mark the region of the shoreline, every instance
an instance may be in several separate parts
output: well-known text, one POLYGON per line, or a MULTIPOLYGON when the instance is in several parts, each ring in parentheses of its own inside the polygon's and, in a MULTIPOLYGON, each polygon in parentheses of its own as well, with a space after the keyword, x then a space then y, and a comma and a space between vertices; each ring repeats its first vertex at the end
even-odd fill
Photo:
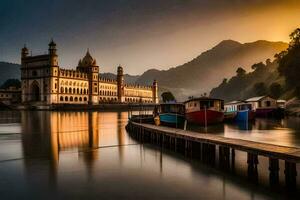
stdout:
POLYGON ((35 110, 39 111, 43 110, 48 111, 83 111, 104 110, 109 110, 113 111, 118 110, 139 110, 147 108, 154 108, 155 105, 158 105, 156 104, 101 104, 95 105, 83 104, 85 105, 79 104, 61 104, 41 105, 23 105, 19 104, 17 105, 12 105, 8 106, 8 105, 3 106, 3 104, 0 108, 0 110, 35 110))

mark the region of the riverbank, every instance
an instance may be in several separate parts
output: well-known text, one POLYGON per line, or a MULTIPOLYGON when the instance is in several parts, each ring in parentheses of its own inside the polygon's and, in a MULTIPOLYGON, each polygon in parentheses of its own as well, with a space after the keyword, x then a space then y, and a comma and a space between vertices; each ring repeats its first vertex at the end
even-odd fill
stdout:
POLYGON ((114 111, 116 110, 120 111, 131 110, 148 109, 152 109, 156 104, 120 104, 114 103, 116 104, 102 104, 94 105, 84 104, 86 105, 79 104, 73 105, 75 104, 55 104, 47 105, 39 104, 15 105, 7 106, 3 107, 3 109, 10 110, 49 110, 62 111, 66 110, 71 111, 77 111, 98 110, 110 110, 114 111))

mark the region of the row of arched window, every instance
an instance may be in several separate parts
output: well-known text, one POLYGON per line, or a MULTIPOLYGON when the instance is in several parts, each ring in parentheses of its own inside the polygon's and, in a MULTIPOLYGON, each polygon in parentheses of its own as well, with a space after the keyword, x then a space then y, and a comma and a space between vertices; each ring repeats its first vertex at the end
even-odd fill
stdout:
POLYGON ((102 98, 101 96, 99 101, 102 102, 117 102, 118 100, 117 98, 113 98, 111 97, 112 98, 107 97, 109 98, 104 97, 102 98))
POLYGON ((77 94, 88 94, 88 89, 76 88, 75 88, 71 89, 73 88, 61 87, 60 92, 62 93, 77 94))
POLYGON ((127 91, 125 91, 125 96, 131 96, 142 97, 140 96, 145 97, 152 97, 152 93, 151 91, 149 92, 135 91, 131 91, 133 90, 129 91, 131 90, 127 91))
POLYGON ((152 103, 152 100, 144 100, 136 98, 125 98, 125 102, 136 103, 141 102, 148 103, 152 103))
POLYGON ((72 97, 64 96, 66 97, 61 96, 60 99, 61 103, 62 101, 69 102, 79 102, 77 101, 82 102, 82 101, 86 102, 87 101, 87 97, 82 97, 84 98, 80 97, 74 97, 70 96, 72 97))
POLYGON ((61 81, 60 85, 65 86, 63 85, 68 86, 69 85, 70 86, 87 87, 87 83, 86 82, 82 82, 74 81, 72 83, 71 79, 70 81, 61 81))
POLYGON ((100 90, 99 93, 99 95, 110 96, 117 96, 117 92, 113 91, 104 91, 100 90))
POLYGON ((87 78, 87 74, 80 73, 80 72, 71 71, 65 70, 67 71, 60 71, 61 75, 64 76, 74 77, 81 78, 87 78))

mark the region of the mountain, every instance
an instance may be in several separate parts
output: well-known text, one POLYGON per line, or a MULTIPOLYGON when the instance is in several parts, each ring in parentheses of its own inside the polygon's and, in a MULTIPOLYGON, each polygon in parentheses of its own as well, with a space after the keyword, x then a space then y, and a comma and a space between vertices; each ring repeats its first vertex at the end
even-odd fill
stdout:
MULTIPOLYGON (((141 76, 137 75, 133 75, 125 74, 124 77, 125 83, 130 84, 135 84, 138 79, 141 76)), ((109 79, 116 79, 117 77, 117 75, 112 73, 102 73, 100 74, 102 78, 103 77, 109 79)))
MULTIPOLYGON (((271 88, 274 83, 280 85, 280 88, 284 88, 285 85, 284 80, 279 74, 277 69, 279 64, 275 61, 274 62, 260 63, 254 64, 254 70, 250 72, 241 75, 237 74, 228 80, 224 79, 218 86, 212 89, 209 95, 210 97, 223 99, 227 102, 235 100, 242 100, 250 98, 250 97, 266 95, 275 95, 271 88)), ((278 96, 274 98, 280 97, 285 99, 289 99, 288 98, 287 94, 290 93, 281 89, 277 89, 275 92, 278 96)))
POLYGON ((1 85, 8 79, 20 79, 20 66, 21 65, 12 63, 4 62, 0 62, 0 85, 1 85))
MULTIPOLYGON (((0 85, 1 85, 8 79, 20 79, 20 67, 22 67, 18 64, 11 63, 5 62, 0 62, 0 85)), ((127 74, 125 74, 124 77, 126 83, 130 84, 134 84, 139 77, 140 76, 134 76, 127 74)), ((116 79, 116 75, 112 73, 102 73, 101 76, 110 79, 116 79)), ((152 82, 151 83, 152 85, 152 82)))
POLYGON ((273 58, 275 54, 287 48, 289 44, 282 42, 271 42, 262 40, 244 44, 231 40, 224 40, 214 47, 188 62, 182 65, 166 70, 161 70, 151 69, 142 74, 136 82, 140 84, 150 84, 155 79, 157 79, 160 87, 167 89, 174 93, 178 100, 183 100, 190 96, 200 96, 201 93, 208 92, 224 78, 233 76, 238 67, 242 67, 247 70, 249 70, 252 64, 264 61, 269 58, 273 58))

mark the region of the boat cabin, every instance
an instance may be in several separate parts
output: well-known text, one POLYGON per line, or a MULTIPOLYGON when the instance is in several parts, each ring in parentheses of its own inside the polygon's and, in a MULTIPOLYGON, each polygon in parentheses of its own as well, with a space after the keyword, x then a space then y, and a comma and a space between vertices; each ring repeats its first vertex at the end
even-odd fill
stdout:
POLYGON ((220 99, 215 99, 206 97, 203 97, 199 98, 191 99, 185 102, 185 106, 186 112, 190 112, 202 110, 206 109, 208 110, 223 111, 224 109, 224 101, 220 99))
POLYGON ((268 96, 259 96, 261 97, 256 97, 250 98, 245 101, 250 104, 251 104, 253 110, 262 109, 273 109, 277 108, 277 104, 276 99, 274 99, 268 96))
POLYGON ((184 104, 180 103, 163 103, 165 104, 160 104, 159 111, 159 113, 172 113, 184 115, 185 113, 185 108, 184 104))
POLYGON ((233 101, 226 103, 224 107, 224 111, 227 112, 236 112, 238 109, 238 105, 242 103, 242 101, 233 101))

